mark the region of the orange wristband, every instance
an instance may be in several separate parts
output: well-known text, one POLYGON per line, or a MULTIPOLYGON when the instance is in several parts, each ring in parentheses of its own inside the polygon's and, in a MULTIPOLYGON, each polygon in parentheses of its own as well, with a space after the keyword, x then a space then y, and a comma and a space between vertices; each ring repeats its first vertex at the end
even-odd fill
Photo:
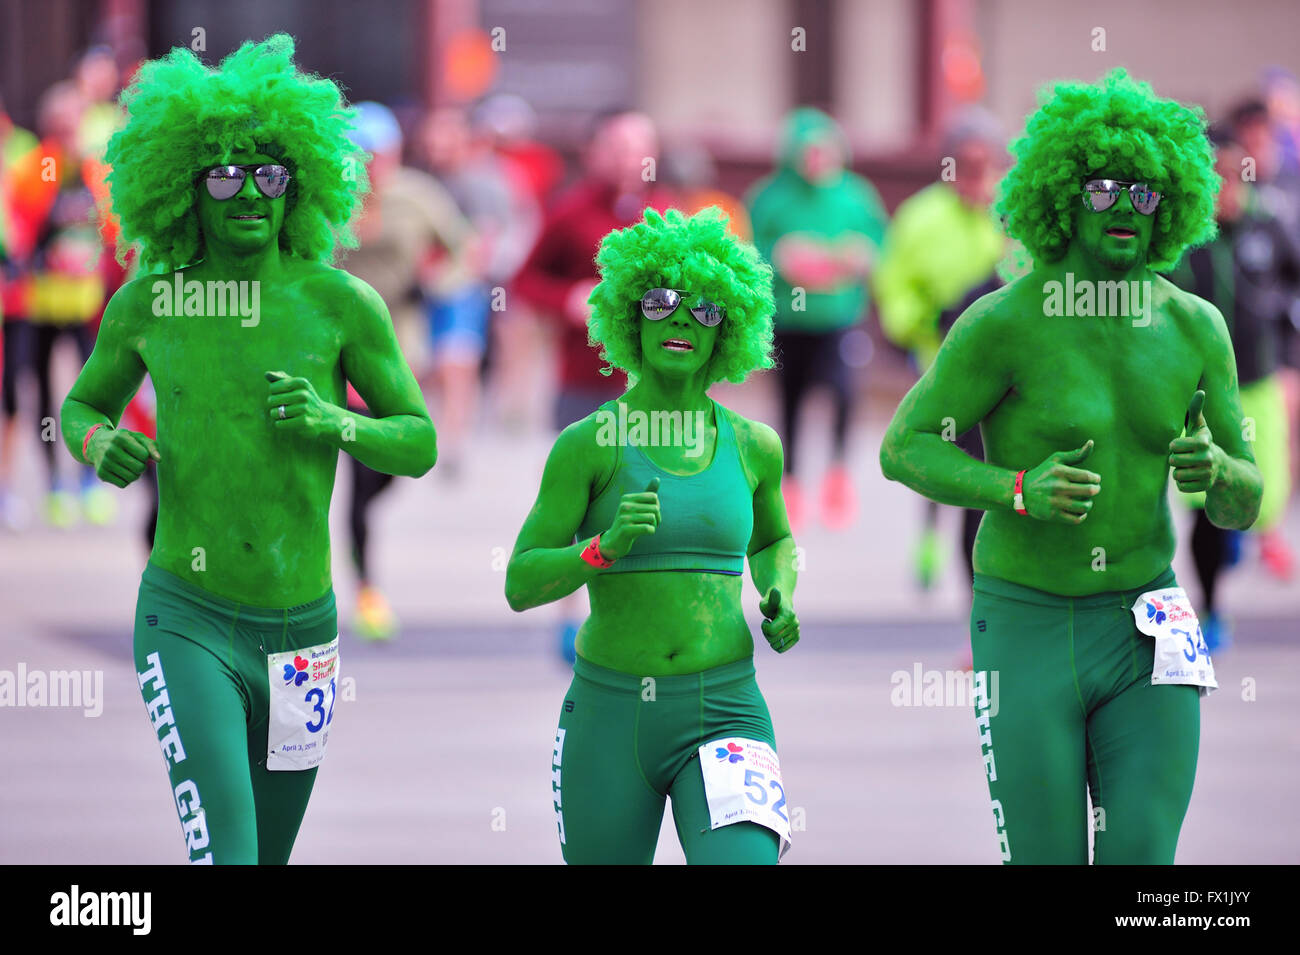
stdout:
POLYGON ((599 547, 600 534, 598 534, 592 540, 583 550, 580 555, 583 560, 592 566, 601 569, 611 567, 614 561, 606 559, 600 552, 599 547))
POLYGON ((1023 497, 1023 477, 1027 470, 1021 470, 1016 475, 1013 493, 1013 507, 1020 515, 1027 515, 1027 509, 1025 509, 1023 497))
POLYGON ((91 427, 83 440, 83 460, 89 463, 87 456, 88 442, 96 430, 103 426, 101 422, 91 427))

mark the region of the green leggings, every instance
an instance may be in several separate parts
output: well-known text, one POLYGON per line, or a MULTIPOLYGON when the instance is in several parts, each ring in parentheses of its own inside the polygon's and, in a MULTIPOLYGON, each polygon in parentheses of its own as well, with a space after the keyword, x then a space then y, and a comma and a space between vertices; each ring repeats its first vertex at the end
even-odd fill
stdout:
POLYGON ((146 565, 139 591, 134 634, 134 662, 148 714, 162 749, 191 864, 286 864, 304 815, 317 770, 271 771, 267 769, 269 684, 267 654, 330 643, 338 635, 333 591, 304 606, 275 610, 243 605, 209 593, 152 564, 146 565))
POLYGON ((553 753, 552 780, 560 842, 566 863, 651 864, 656 849, 666 798, 670 796, 678 835, 689 864, 776 864, 778 857, 778 834, 753 822, 738 822, 712 830, 697 749, 706 742, 730 736, 750 738, 776 746, 767 706, 756 684, 752 658, 693 674, 644 678, 604 668, 577 657, 574 677, 562 707, 553 753))
POLYGON ((1097 864, 1172 864, 1180 828, 1193 791, 1200 725, 1199 689, 1189 685, 1151 685, 1155 640, 1136 629, 1130 607, 1141 592, 1177 584, 1171 569, 1143 587, 1074 598, 1059 596, 975 573, 971 626, 976 715, 1003 862, 1022 864, 1088 864, 1086 791, 1093 802, 1094 859, 1097 864))

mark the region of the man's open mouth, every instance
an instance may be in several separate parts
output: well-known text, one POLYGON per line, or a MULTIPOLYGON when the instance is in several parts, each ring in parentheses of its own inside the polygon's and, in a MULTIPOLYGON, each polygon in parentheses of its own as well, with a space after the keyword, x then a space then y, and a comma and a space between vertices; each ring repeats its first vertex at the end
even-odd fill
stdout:
POLYGON ((1136 236, 1135 230, 1122 227, 1113 227, 1106 230, 1106 234, 1113 237, 1122 238, 1132 238, 1136 236))
POLYGON ((242 214, 240 215, 232 216, 233 219, 243 221, 260 220, 265 218, 265 215, 255 214, 242 214))
POLYGON ((663 343, 662 347, 666 349, 677 351, 689 351, 693 350, 693 346, 688 341, 681 339, 668 339, 663 343))

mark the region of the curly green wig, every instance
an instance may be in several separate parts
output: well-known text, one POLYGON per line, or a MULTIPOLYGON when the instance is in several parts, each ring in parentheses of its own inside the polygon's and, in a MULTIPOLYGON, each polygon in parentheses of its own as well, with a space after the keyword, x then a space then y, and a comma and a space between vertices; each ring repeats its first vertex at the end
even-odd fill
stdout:
POLYGON ((601 358, 609 364, 601 372, 609 376, 614 366, 639 377, 642 358, 639 325, 639 302, 646 290, 657 287, 683 289, 725 306, 726 311, 708 368, 708 383, 723 380, 739 383, 754 369, 772 367, 773 314, 772 271, 753 246, 738 239, 728 228, 728 219, 720 209, 710 206, 689 217, 672 208, 662 215, 651 207, 645 210, 643 220, 625 229, 612 231, 603 239, 596 260, 602 278, 587 301, 593 307, 589 324, 589 342, 601 346, 601 358))
POLYGON ((1086 176, 1103 172, 1127 174, 1145 181, 1163 197, 1156 210, 1148 259, 1150 269, 1172 268, 1187 247, 1204 243, 1215 236, 1214 203, 1219 186, 1212 150, 1206 136, 1204 111, 1155 96, 1149 84, 1132 80, 1123 69, 1114 69, 1097 85, 1065 81, 1040 94, 1041 107, 1027 120, 1025 135, 1010 146, 1017 161, 1002 181, 997 211, 1003 216, 1010 234, 1021 241, 1038 262, 1057 262, 1065 253, 1073 235, 1074 217, 1082 212, 1081 193, 1086 176))
POLYGON ((198 213, 197 182, 202 171, 244 151, 259 151, 278 159, 292 175, 279 242, 283 250, 309 260, 329 261, 337 244, 356 246, 348 224, 366 186, 365 155, 347 139, 354 113, 332 81, 300 72, 293 63, 294 43, 289 35, 277 34, 260 43, 245 42, 213 71, 203 65, 187 48, 177 47, 166 56, 143 65, 134 84, 121 96, 128 120, 107 145, 113 211, 122 224, 122 254, 129 245, 138 245, 143 271, 170 271, 195 263, 204 253, 198 213))

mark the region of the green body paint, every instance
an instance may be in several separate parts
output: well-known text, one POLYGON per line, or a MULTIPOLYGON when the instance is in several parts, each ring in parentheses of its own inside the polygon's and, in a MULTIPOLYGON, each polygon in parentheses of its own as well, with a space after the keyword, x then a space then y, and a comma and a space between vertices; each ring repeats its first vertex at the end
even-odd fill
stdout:
MULTIPOLYGON (((1208 487, 1208 514, 1222 526, 1248 528, 1259 509, 1260 481, 1243 430, 1233 353, 1223 318, 1214 306, 1181 290, 1149 270, 1149 252, 1158 237, 1166 252, 1174 241, 1159 223, 1179 221, 1177 209, 1157 208, 1155 216, 1138 215, 1126 191, 1103 213, 1083 208, 1082 184, 1085 179, 1143 180, 1147 173, 1143 156, 1128 165, 1116 158, 1107 169, 1082 169, 1076 181, 1064 180, 1071 226, 1064 252, 1051 259, 1048 245, 1033 272, 976 302, 954 325, 934 363, 901 403, 880 448, 883 473, 942 503, 986 509, 973 554, 976 572, 1060 595, 1078 596, 1139 586, 1169 566, 1176 542, 1166 495, 1171 466, 1181 488, 1208 487), (973 461, 946 438, 980 424, 987 462, 973 461), (1023 468, 1026 516, 1013 510, 1013 480, 1023 468), (1204 392, 1202 428, 1194 414, 1183 437, 1184 421, 1197 390, 1204 392), (1130 292, 1120 315, 1101 305, 1119 300, 1117 282, 1130 292), (1066 288, 1075 290, 1080 308, 1056 308, 1066 288)), ((1164 188, 1163 204, 1180 202, 1176 180, 1164 188)), ((1208 145, 1188 142, 1185 151, 1208 160, 1208 145)), ((1030 121, 1030 136, 1047 121, 1037 116, 1030 121)), ((1052 115, 1052 102, 1039 115, 1052 115)))
MULTIPOLYGON (((663 220, 648 210, 647 223, 656 224, 657 236, 644 223, 633 227, 655 253, 638 246, 634 261, 615 258, 617 232, 602 246, 602 283, 593 293, 593 326, 627 338, 615 328, 620 319, 635 329, 637 347, 621 351, 640 377, 620 400, 632 412, 676 411, 688 416, 701 412, 706 423, 699 445, 642 447, 650 462, 668 472, 685 475, 703 471, 712 463, 717 436, 706 391, 724 368, 729 375, 739 373, 729 356, 751 354, 757 363, 768 361, 771 321, 770 274, 750 248, 742 252, 721 221, 704 212, 688 220, 673 211, 663 220), (691 293, 668 319, 649 321, 641 315, 635 303, 651 287, 674 287, 691 293), (695 321, 686 306, 698 294, 727 306, 729 314, 720 326, 706 327, 695 321), (713 274, 695 272, 689 285, 682 273, 693 254, 712 263, 713 274), (746 307, 716 289, 743 284, 746 307), (663 347, 668 339, 686 339, 691 350, 677 351, 663 347)), ((601 426, 594 414, 566 428, 551 451, 535 503, 520 532, 507 571, 506 596, 513 609, 522 610, 558 599, 587 584, 593 610, 578 633, 578 655, 607 669, 649 676, 693 673, 753 656, 753 641, 742 612, 742 577, 689 571, 602 574, 579 556, 591 539, 572 542, 592 500, 615 470, 616 449, 600 439, 601 426)), ((795 551, 780 491, 783 453, 773 429, 718 408, 730 416, 753 504, 753 530, 747 550, 752 578, 765 603, 764 633, 775 648, 788 649, 798 639, 798 623, 789 600, 796 582, 795 551)), ((621 558, 639 536, 653 533, 661 515, 656 489, 624 494, 613 526, 600 534, 600 550, 606 557, 621 558)))
MULTIPOLYGON (((174 274, 143 276, 124 286, 108 304, 94 351, 63 406, 62 431, 69 449, 79 459, 86 432, 99 423, 85 451, 101 478, 122 487, 142 474, 149 439, 113 428, 147 371, 157 393, 159 515, 152 563, 218 596, 264 607, 288 607, 310 602, 330 589, 329 506, 340 449, 379 471, 416 476, 426 473, 436 461, 436 436, 419 388, 400 351, 386 307, 371 288, 347 273, 282 250, 279 239, 285 216, 285 197, 269 199, 258 191, 250 175, 232 200, 214 201, 201 183, 194 187, 205 257, 181 273, 185 285, 234 282, 244 298, 259 303, 255 322, 240 308, 211 309, 205 296, 200 314, 166 314, 159 297, 176 284, 174 274), (345 380, 353 383, 375 417, 352 416, 345 409, 345 380)), ((227 161, 237 164, 286 161, 267 152, 240 152, 227 161)))
POLYGON ((1221 526, 1248 527, 1260 507, 1260 480, 1245 440, 1233 352, 1223 318, 1215 308, 1153 273, 1212 232, 1213 169, 1199 116, 1115 71, 1095 88, 1063 83, 1029 120, 1000 203, 1011 233, 1037 257, 1031 273, 974 303, 956 322, 927 372, 902 401, 881 445, 883 473, 940 502, 987 510, 975 541, 971 624, 976 716, 1001 858, 1006 863, 1082 864, 1088 861, 1087 797, 1094 808, 1094 861, 1101 863, 1171 864, 1194 783, 1201 717, 1197 688, 1154 681, 1156 642, 1137 628, 1132 608, 1140 596, 1178 583, 1170 566, 1176 542, 1167 498, 1170 472, 1181 489, 1207 488, 1207 513, 1221 526), (987 461, 968 458, 950 439, 979 423, 987 461), (1097 185, 1085 204, 1085 184, 1099 178, 1147 184, 1136 193, 1150 215, 1139 214, 1127 188, 1097 185), (1098 194, 1114 193, 1115 204, 1096 212, 1098 194), (1023 505, 1014 496, 1016 474, 1023 470, 1023 505))

